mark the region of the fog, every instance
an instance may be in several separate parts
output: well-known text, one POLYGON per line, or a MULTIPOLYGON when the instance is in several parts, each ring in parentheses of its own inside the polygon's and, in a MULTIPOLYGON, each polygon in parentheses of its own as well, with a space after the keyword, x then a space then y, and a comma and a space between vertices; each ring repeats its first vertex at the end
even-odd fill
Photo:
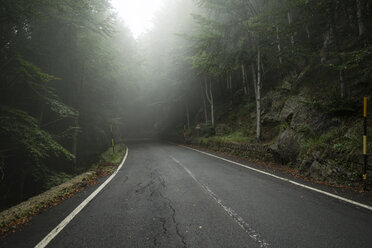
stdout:
MULTIPOLYGON (((293 0, 147 0, 46 0, 7 0, 2 2, 0 29, 0 186, 0 206, 6 207, 51 186, 48 180, 60 173, 76 173, 89 167, 106 148, 112 145, 112 136, 118 144, 129 138, 158 138, 198 144, 210 138, 258 144, 274 144, 282 132, 287 130, 300 132, 301 140, 313 139, 322 135, 309 128, 310 124, 304 122, 310 118, 297 115, 300 124, 293 125, 294 112, 283 119, 284 100, 300 97, 296 104, 328 115, 325 119, 331 119, 345 127, 352 123, 359 110, 361 96, 371 94, 371 43, 372 5, 371 0, 356 1, 342 0, 297 1, 293 0), (201 123, 200 138, 194 127, 201 123), (113 135, 109 130, 113 125, 113 135)), ((290 105, 284 112, 295 107, 290 105)), ((355 142, 354 152, 359 144, 355 142)))

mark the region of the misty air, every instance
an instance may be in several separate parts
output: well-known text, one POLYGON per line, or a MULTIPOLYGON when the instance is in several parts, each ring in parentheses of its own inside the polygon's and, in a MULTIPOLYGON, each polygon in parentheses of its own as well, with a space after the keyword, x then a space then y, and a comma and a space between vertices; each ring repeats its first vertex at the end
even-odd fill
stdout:
POLYGON ((372 99, 372 0, 20 0, 0 0, 0 247, 8 248, 81 247, 262 247, 372 247, 372 142, 371 105, 372 99))

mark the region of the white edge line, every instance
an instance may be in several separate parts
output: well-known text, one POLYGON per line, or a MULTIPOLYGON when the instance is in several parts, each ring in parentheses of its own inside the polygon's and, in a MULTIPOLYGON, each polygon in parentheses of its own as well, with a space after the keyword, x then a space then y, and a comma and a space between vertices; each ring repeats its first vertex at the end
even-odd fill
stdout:
POLYGON ((270 176, 283 181, 311 190, 328 196, 348 203, 359 207, 367 209, 372 211, 372 206, 371 206, 351 200, 325 191, 308 186, 282 177, 277 176, 273 174, 260 170, 254 168, 240 163, 238 162, 232 161, 218 156, 205 152, 189 147, 177 144, 177 146, 185 148, 204 154, 227 162, 232 163, 251 170, 265 175, 270 176))
POLYGON ((258 243, 260 247, 264 248, 270 246, 270 244, 260 237, 260 235, 249 225, 245 221, 242 217, 237 214, 234 210, 229 207, 228 207, 223 204, 221 199, 207 186, 201 183, 190 170, 186 168, 183 164, 173 157, 169 156, 170 158, 186 171, 193 180, 200 185, 203 190, 221 207, 227 212, 227 213, 239 226, 241 228, 256 242, 258 243))
POLYGON ((125 156, 124 157, 121 163, 115 172, 102 184, 91 194, 77 207, 57 226, 42 240, 34 247, 36 248, 43 248, 45 247, 61 232, 78 213, 96 196, 109 182, 113 179, 124 164, 127 158, 128 154, 128 147, 127 147, 125 156))

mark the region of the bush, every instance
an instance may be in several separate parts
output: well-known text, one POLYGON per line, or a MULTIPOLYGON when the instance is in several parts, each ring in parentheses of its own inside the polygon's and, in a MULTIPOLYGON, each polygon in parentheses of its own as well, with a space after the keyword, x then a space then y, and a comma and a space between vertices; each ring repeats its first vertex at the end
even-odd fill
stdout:
POLYGON ((201 128, 199 132, 199 135, 203 137, 210 137, 215 135, 215 131, 214 127, 210 124, 201 124, 201 128))

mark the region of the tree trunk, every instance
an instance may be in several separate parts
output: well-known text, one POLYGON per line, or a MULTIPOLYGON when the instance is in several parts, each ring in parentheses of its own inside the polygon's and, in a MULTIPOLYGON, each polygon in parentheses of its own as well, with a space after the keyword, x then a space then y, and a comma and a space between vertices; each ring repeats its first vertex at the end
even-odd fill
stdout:
POLYGON ((253 80, 252 79, 255 95, 256 96, 257 94, 257 81, 256 74, 254 66, 254 63, 251 63, 252 76, 253 80))
POLYGON ((229 72, 226 72, 226 88, 229 89, 230 89, 229 75, 229 72))
POLYGON ((244 92, 245 95, 248 95, 247 80, 246 81, 247 77, 246 79, 245 65, 243 64, 241 65, 242 71, 242 77, 244 92))
POLYGON ((232 71, 226 73, 226 81, 227 89, 232 89, 232 77, 231 72, 232 71))
POLYGON ((202 97, 203 103, 203 107, 205 122, 207 125, 208 121, 208 117, 207 106, 205 97, 204 93, 205 94, 203 85, 201 83, 202 97))
POLYGON ((311 37, 309 28, 307 25, 306 28, 307 39, 310 40, 311 37))
POLYGON ((340 97, 343 98, 344 98, 345 94, 345 85, 343 75, 343 70, 340 70, 339 74, 340 86, 340 97))
POLYGON ((363 15, 364 0, 356 0, 357 19, 358 23, 359 38, 363 37, 363 36, 365 33, 366 29, 363 18, 364 18, 363 15))
POLYGON ((276 27, 276 33, 277 45, 279 56, 279 63, 282 64, 281 49, 280 39, 279 34, 279 29, 280 28, 276 27))
POLYGON ((231 89, 231 85, 230 78, 231 80, 230 75, 231 75, 230 72, 226 72, 226 87, 228 90, 231 89))
MULTIPOLYGON (((291 25, 292 23, 292 15, 290 11, 289 10, 287 14, 288 20, 288 24, 291 25)), ((294 43, 295 45, 294 36, 292 32, 291 36, 291 40, 292 50, 293 52, 294 43)))
POLYGON ((208 101, 209 101, 211 108, 211 121, 213 128, 215 123, 214 116, 214 102, 212 88, 212 84, 210 80, 209 85, 209 90, 208 87, 207 79, 205 79, 206 96, 208 101))
POLYGON ((210 100, 211 108, 211 120, 213 128, 215 126, 214 111, 214 102, 212 88, 212 83, 210 80, 209 87, 210 98, 211 102, 210 100))
POLYGON ((187 125, 188 129, 190 129, 190 121, 189 106, 187 102, 186 104, 186 111, 187 125))
POLYGON ((258 47, 257 56, 257 89, 256 100, 257 118, 257 123, 256 136, 257 140, 260 140, 261 136, 261 57, 260 50, 258 47))

